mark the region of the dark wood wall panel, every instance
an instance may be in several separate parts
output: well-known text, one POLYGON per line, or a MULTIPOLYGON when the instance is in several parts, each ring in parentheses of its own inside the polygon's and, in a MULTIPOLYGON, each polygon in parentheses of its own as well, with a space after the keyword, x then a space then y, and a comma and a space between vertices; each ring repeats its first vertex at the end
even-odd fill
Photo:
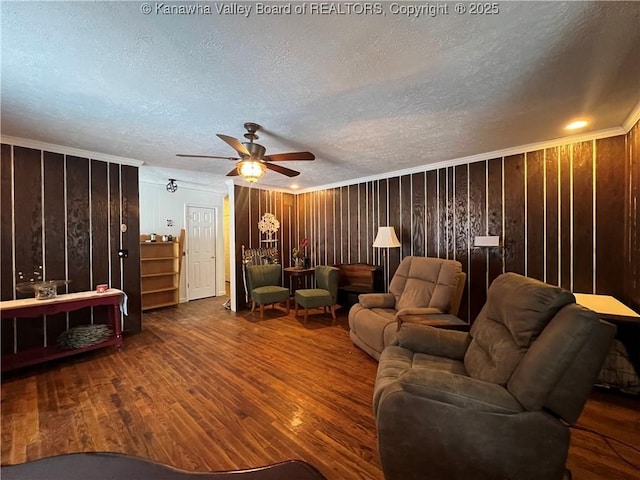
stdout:
POLYGON ((368 210, 367 206, 368 196, 368 183, 364 183, 359 185, 357 210, 358 220, 358 231, 359 241, 358 262, 367 263, 368 253, 371 247, 372 239, 370 243, 368 225, 369 227, 368 218, 368 210))
MULTIPOLYGON (((487 229, 487 235, 499 236, 504 246, 505 243, 505 235, 503 225, 503 203, 502 199, 503 193, 503 158, 490 159, 487 163, 487 210, 488 214, 487 229)), ((489 249, 488 254, 488 285, 490 285, 500 274, 504 272, 505 248, 501 249, 489 249)))
POLYGON ((438 225, 437 229, 438 233, 438 248, 436 254, 437 257, 442 258, 447 258, 448 233, 446 218, 447 220, 447 182, 446 169, 438 169, 437 204, 438 225))
MULTIPOLYGON (((0 224, 1 228, 0 245, 0 289, 2 301, 15 299, 13 268, 13 242, 12 227, 13 223, 12 210, 13 185, 12 180, 12 146, 5 144, 1 144, 0 169, 0 224)), ((3 322, 3 334, 5 333, 4 324, 10 322, 3 322)), ((3 345, 5 340, 5 335, 3 335, 3 345)))
POLYGON ((546 275, 545 282, 554 285, 559 285, 559 243, 558 239, 559 227, 559 212, 558 207, 559 197, 558 190, 559 186, 558 177, 558 148, 550 148, 545 150, 546 213, 546 234, 545 238, 546 250, 545 269, 546 275))
MULTIPOLYGON (((454 217, 454 236, 454 258, 462 264, 462 268, 465 273, 469 274, 469 261, 470 247, 469 240, 470 230, 469 226, 470 220, 470 216, 472 209, 468 202, 468 164, 456 166, 453 170, 454 182, 454 201, 453 205, 454 217)), ((465 318, 469 318, 469 293, 467 288, 465 288, 460 305, 459 314, 465 318)))
POLYGON ((438 172, 436 169, 426 172, 426 247, 426 255, 430 257, 437 257, 439 249, 439 223, 438 206, 439 198, 437 193, 438 189, 438 172))
MULTIPOLYGON (((43 265, 43 255, 42 186, 41 163, 42 151, 19 147, 14 147, 14 182, 17 187, 14 192, 15 204, 15 219, 14 223, 15 239, 15 271, 19 277, 21 271, 25 279, 16 281, 27 281, 31 278, 37 278, 36 274, 43 265)), ((19 319, 17 331, 17 349, 22 350, 42 345, 44 341, 44 321, 41 317, 36 319, 19 319)), ((26 298, 34 294, 17 292, 17 298, 26 298)))
POLYGON ((123 221, 127 228, 123 236, 123 247, 129 251, 129 257, 123 260, 124 264, 123 277, 123 289, 129 297, 128 306, 129 315, 125 317, 123 332, 139 332, 142 328, 140 268, 140 251, 139 244, 140 234, 139 211, 139 189, 138 168, 126 165, 121 166, 122 173, 123 221))
MULTIPOLYGON (((388 197, 389 183, 388 179, 378 180, 378 186, 379 192, 378 203, 379 207, 378 212, 378 222, 379 226, 385 226, 389 225, 388 214, 388 197)), ((389 274, 389 265, 388 258, 385 254, 385 249, 376 248, 376 253, 378 256, 378 262, 384 266, 385 285, 388 285, 391 277, 389 274)))
POLYGON ((544 185, 545 179, 544 172, 545 162, 543 150, 526 153, 526 170, 527 174, 526 181, 527 214, 526 221, 527 230, 526 265, 526 272, 527 276, 544 281, 545 260, 544 255, 545 251, 544 247, 545 243, 544 232, 545 226, 544 217, 545 211, 544 207, 545 201, 544 185))
MULTIPOLYGON (((0 281, 1 301, 11 300, 15 298, 13 260, 13 244, 14 239, 12 233, 13 224, 12 209, 13 186, 12 179, 12 146, 2 143, 0 159, 0 223, 1 227, 0 244, 0 281)), ((1 354, 12 353, 14 348, 14 320, 1 321, 1 354)))
MULTIPOLYGON (((120 216, 128 227, 129 242, 122 245, 129 250, 129 263, 123 271, 130 283, 123 288, 128 295, 129 331, 139 331, 141 325, 139 263, 138 167, 126 166, 127 176, 122 180, 118 173, 120 166, 73 156, 10 145, 2 145, 2 219, 1 223, 3 300, 14 297, 13 277, 22 270, 27 280, 38 267, 42 266, 44 279, 55 280, 65 279, 70 280, 68 287, 59 287, 59 293, 84 291, 93 289, 97 283, 107 283, 118 289, 121 271, 117 251, 120 246, 120 216), (15 192, 16 205, 20 206, 14 219, 11 215, 12 192, 15 192), (12 160, 15 172, 11 176, 12 160), (120 185, 125 188, 124 196, 120 185)), ((60 334, 69 327, 107 320, 102 310, 85 309, 80 311, 31 319, 21 319, 13 329, 13 322, 2 322, 2 353, 21 351, 28 348, 54 344, 60 334)))
POLYGON ((242 246, 249 248, 249 231, 250 189, 244 187, 234 186, 234 226, 235 230, 236 286, 236 303, 238 311, 246 308, 246 291, 244 286, 242 268, 242 246))
POLYGON ((412 230, 412 223, 413 211, 411 187, 411 175, 405 175, 399 178, 399 204, 398 208, 399 214, 399 223, 395 225, 398 237, 401 245, 399 254, 401 258, 412 255, 413 251, 412 230))
MULTIPOLYGON (((65 162, 64 155, 45 151, 43 156, 44 164, 44 216, 45 238, 45 269, 47 280, 66 279, 66 243, 65 220, 65 162)), ((67 329, 67 313, 46 316, 46 331, 47 345, 55 342, 61 333, 67 329)), ((66 291, 68 287, 60 287, 58 292, 62 293, 66 291)))
MULTIPOLYGON (((90 191, 91 219, 91 232, 92 290, 97 284, 109 284, 109 218, 104 213, 108 211, 108 179, 107 175, 108 163, 92 160, 90 164, 91 187, 90 191)), ((108 322, 107 309, 103 308, 93 308, 93 323, 103 324, 108 322)))
POLYGON ((116 164, 110 164, 108 169, 109 183, 109 210, 110 226, 109 230, 111 251, 110 249, 111 267, 110 287, 121 289, 122 285, 121 278, 122 269, 121 268, 121 261, 118 255, 118 250, 121 244, 121 217, 120 186, 120 165, 116 164))
POLYGON ((410 217, 412 234, 411 243, 413 249, 412 254, 416 256, 425 256, 425 234, 426 224, 425 195, 425 173, 416 173, 411 176, 412 201, 411 218, 410 217))
MULTIPOLYGON (((469 211, 469 241, 473 243, 475 236, 482 236, 487 235, 487 217, 486 213, 487 207, 487 162, 477 162, 469 165, 469 189, 468 193, 469 199, 468 207, 469 211)), ((480 248, 471 248, 470 252, 468 276, 467 280, 469 304, 469 318, 474 319, 480 311, 486 300, 488 257, 488 249, 480 248), (474 282, 469 282, 472 277, 474 282)))
MULTIPOLYGON (((42 236, 43 232, 42 216, 41 151, 37 150, 19 147, 14 147, 14 184, 21 186, 14 191, 15 203, 15 268, 17 273, 22 272, 27 282, 43 262, 42 236)), ((19 293, 18 297, 27 297, 31 294, 19 293)))
POLYGON ((626 240, 625 256, 626 260, 624 272, 625 286, 625 299, 636 311, 640 310, 640 235, 639 231, 640 225, 640 123, 636 123, 626 137, 626 154, 628 159, 626 168, 628 183, 625 206, 626 218, 625 222, 626 240))
POLYGON ((455 212, 455 180, 454 167, 448 167, 446 170, 447 191, 445 208, 446 213, 446 217, 445 221, 447 230, 446 254, 441 258, 455 259, 455 212))
POLYGON ((611 252, 623 251, 625 243, 625 231, 619 227, 625 224, 625 210, 620 208, 620 192, 625 192, 625 176, 620 174, 625 171, 625 151, 623 142, 617 137, 596 140, 596 156, 607 161, 596 161, 596 243, 595 247, 596 251, 596 293, 611 295, 618 298, 624 295, 624 282, 620 282, 620 272, 624 271, 624 258, 619 255, 611 255, 611 252))
MULTIPOLYGON (((387 213, 388 223, 385 225, 394 226, 397 234, 400 222, 400 181, 399 177, 394 177, 389 179, 388 184, 388 211, 387 213)), ((388 272, 389 278, 392 278, 400 262, 400 248, 388 248, 388 272)))
POLYGON ((524 182, 525 178, 524 171, 525 166, 523 154, 519 154, 504 158, 504 220, 505 230, 504 234, 505 254, 505 271, 525 274, 525 197, 524 182))
MULTIPOLYGON (((66 160, 67 188, 66 195, 67 201, 66 205, 67 223, 67 245, 68 275, 70 280, 69 291, 74 292, 86 291, 91 289, 90 272, 91 253, 90 248, 90 237, 91 231, 90 227, 89 180, 89 162, 84 158, 67 156, 66 160)), ((72 327, 90 323, 91 315, 91 310, 87 308, 69 313, 69 326, 72 327)))
POLYGON ((593 242, 594 229, 593 220, 593 194, 593 141, 575 144, 573 150, 573 288, 574 292, 591 293, 594 286, 593 255, 594 251, 593 242))
POLYGON ((359 217, 358 207, 359 191, 359 185, 351 185, 347 187, 348 195, 347 199, 348 205, 348 247, 348 263, 354 263, 359 262, 359 257, 360 235, 358 223, 359 217))
POLYGON ((571 224, 571 206, 572 202, 571 191, 571 174, 572 168, 571 163, 571 145, 559 147, 559 153, 558 166, 560 173, 560 207, 559 211, 560 219, 559 225, 560 235, 559 255, 560 261, 560 286, 571 291, 572 285, 572 267, 571 263, 573 255, 572 251, 573 247, 572 243, 571 224))
POLYGON ((336 264, 343 263, 342 250, 342 246, 344 242, 342 231, 342 197, 341 188, 337 188, 332 190, 333 196, 333 217, 334 221, 333 230, 333 249, 334 263, 336 264))
POLYGON ((326 241, 327 237, 326 222, 326 200, 327 192, 325 191, 317 192, 316 200, 317 210, 316 220, 317 222, 317 232, 314 239, 317 246, 316 265, 328 265, 327 260, 326 241))

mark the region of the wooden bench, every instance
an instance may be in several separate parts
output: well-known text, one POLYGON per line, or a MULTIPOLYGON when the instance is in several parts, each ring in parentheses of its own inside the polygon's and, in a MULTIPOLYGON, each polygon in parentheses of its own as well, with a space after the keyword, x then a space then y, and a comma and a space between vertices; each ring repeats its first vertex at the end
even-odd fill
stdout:
POLYGON ((340 278, 338 292, 338 303, 348 309, 358 302, 358 295, 366 293, 384 292, 383 267, 361 263, 333 265, 340 270, 340 278))

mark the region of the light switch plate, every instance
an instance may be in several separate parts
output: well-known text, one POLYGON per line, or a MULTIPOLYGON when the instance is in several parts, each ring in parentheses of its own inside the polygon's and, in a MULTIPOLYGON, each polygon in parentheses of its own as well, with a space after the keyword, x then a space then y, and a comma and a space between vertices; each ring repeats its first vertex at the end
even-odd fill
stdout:
POLYGON ((500 246, 500 236, 475 236, 474 245, 476 247, 496 247, 500 246))

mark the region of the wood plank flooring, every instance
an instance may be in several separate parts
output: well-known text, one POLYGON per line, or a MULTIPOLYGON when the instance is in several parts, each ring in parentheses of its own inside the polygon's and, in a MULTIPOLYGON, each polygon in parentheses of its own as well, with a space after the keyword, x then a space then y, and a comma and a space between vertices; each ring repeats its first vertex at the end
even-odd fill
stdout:
MULTIPOLYGON (((330 315, 311 315, 307 325, 278 309, 266 309, 264 321, 248 313, 234 314, 221 307, 225 299, 218 297, 145 313, 143 333, 126 337, 122 352, 105 349, 5 376, 2 386, 1 464, 12 464, 63 453, 87 451, 113 451, 144 457, 190 471, 211 471, 253 467, 294 458, 307 460, 331 480, 382 479, 371 402, 377 363, 349 341, 345 311, 333 327, 330 315)), ((640 445, 640 401, 605 391, 595 391, 578 423, 635 445, 640 445)), ((640 471, 622 461, 601 438, 589 432, 573 431, 568 465, 577 480, 613 479, 624 480, 637 479, 640 471)), ((620 454, 640 466, 640 453, 614 443, 620 454)))

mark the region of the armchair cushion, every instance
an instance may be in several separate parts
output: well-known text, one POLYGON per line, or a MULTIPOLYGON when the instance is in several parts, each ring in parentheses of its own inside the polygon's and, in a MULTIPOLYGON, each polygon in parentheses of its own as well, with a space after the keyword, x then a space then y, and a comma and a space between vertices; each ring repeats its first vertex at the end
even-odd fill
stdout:
POLYGON ((414 352, 418 352, 461 361, 463 360, 471 339, 468 333, 450 330, 445 330, 423 325, 407 323, 402 325, 398 334, 398 340, 399 346, 414 352))
POLYGON ((513 372, 533 341, 537 338, 550 320, 564 306, 575 301, 573 294, 558 287, 554 287, 535 280, 512 273, 506 273, 499 276, 492 284, 488 292, 487 301, 473 325, 470 332, 473 339, 465 356, 465 366, 472 377, 506 386, 513 372))
POLYGON ((251 296, 254 301, 259 304, 270 304, 279 302, 287 300, 289 296, 289 289, 287 288, 276 286, 265 286, 256 288, 251 291, 251 296))
POLYGON ((522 412, 523 408, 505 388, 498 385, 471 378, 467 376, 439 370, 413 368, 402 373, 398 379, 402 387, 407 393, 454 405, 462 408, 491 413, 510 414, 522 412))
POLYGON ((426 257, 406 257, 400 264, 390 284, 389 290, 396 298, 395 310, 401 310, 405 308, 426 307, 434 307, 446 313, 450 310, 452 300, 458 287, 458 275, 461 271, 461 264, 457 261, 426 257))
POLYGON ((363 294, 359 295, 358 299, 360 304, 365 308, 379 308, 392 309, 394 308, 396 299, 392 294, 386 293, 371 293, 367 294, 363 294))

